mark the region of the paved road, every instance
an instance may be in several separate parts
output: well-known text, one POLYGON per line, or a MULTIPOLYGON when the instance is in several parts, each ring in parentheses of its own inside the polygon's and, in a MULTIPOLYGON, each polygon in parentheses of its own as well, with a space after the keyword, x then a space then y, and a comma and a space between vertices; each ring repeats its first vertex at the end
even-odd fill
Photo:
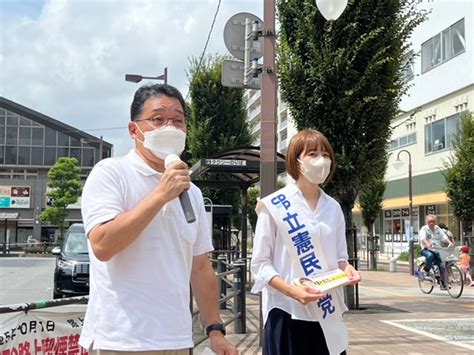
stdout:
MULTIPOLYGON (((463 355, 474 354, 474 288, 467 288, 460 299, 453 299, 444 291, 437 289, 430 295, 423 295, 417 286, 417 280, 406 272, 362 271, 363 282, 360 286, 360 309, 351 311, 344 316, 350 335, 350 343, 348 351, 349 355, 370 355, 374 354, 389 355, 393 354, 420 355, 450 354, 463 355)), ((242 355, 261 354, 258 336, 259 310, 258 305, 258 297, 248 294, 247 299, 248 332, 244 334, 233 334, 233 327, 229 325, 229 337, 233 343, 237 345, 242 355)), ((198 347, 196 355, 207 345, 206 343, 198 347)), ((224 311, 225 316, 229 311, 224 311)))
MULTIPOLYGON (((417 280, 406 272, 362 271, 363 282, 360 286, 360 309, 348 312, 345 316, 350 335, 349 355, 382 354, 430 355, 441 354, 465 355, 474 353, 474 288, 467 288, 460 299, 453 299, 444 291, 437 289, 430 295, 425 295, 418 289, 417 280)), ((0 258, 0 304, 8 304, 51 299, 55 258, 0 258)), ((258 296, 247 294, 247 334, 234 334, 232 324, 228 328, 230 340, 237 345, 242 355, 261 354, 258 342, 259 304, 258 296)), ((196 349, 195 354, 199 354, 205 343, 196 349)), ((223 311, 224 318, 231 316, 229 311, 223 311)))
POLYGON ((0 258, 0 304, 12 304, 42 300, 48 300, 52 299, 53 281, 53 275, 55 264, 55 258, 49 257, 24 257, 20 258, 8 257, 0 258))

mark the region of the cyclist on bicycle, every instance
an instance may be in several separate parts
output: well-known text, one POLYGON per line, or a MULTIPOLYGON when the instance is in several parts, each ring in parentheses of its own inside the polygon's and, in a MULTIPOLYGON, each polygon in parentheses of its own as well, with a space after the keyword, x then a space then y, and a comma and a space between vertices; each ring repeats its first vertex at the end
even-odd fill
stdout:
POLYGON ((422 254, 425 258, 425 264, 424 271, 428 274, 434 264, 438 265, 440 272, 441 289, 447 290, 444 277, 445 267, 445 263, 441 258, 439 251, 442 247, 442 243, 448 243, 449 247, 454 247, 454 245, 442 229, 437 224, 437 219, 436 215, 430 214, 425 218, 426 224, 419 230, 419 236, 422 249, 422 254))

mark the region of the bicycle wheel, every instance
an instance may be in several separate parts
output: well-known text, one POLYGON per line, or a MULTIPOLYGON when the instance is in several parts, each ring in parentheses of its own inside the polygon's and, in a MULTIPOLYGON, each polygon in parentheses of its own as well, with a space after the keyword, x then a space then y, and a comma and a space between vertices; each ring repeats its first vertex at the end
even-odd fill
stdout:
POLYGON ((457 265, 452 264, 447 267, 446 272, 448 292, 452 298, 459 298, 462 294, 464 286, 463 275, 461 271, 457 265))
POLYGON ((426 294, 430 294, 433 291, 434 287, 434 277, 433 270, 430 270, 430 276, 426 276, 424 270, 424 264, 421 264, 418 269, 417 271, 418 281, 419 287, 422 292, 426 294))

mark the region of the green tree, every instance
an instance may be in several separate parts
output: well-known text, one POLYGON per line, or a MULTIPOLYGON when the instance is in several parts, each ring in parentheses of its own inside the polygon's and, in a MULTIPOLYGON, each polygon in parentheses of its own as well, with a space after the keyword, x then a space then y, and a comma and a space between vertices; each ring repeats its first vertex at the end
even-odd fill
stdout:
POLYGON ((464 235, 468 235, 472 236, 472 223, 474 219, 474 113, 466 113, 461 116, 460 132, 453 142, 453 153, 443 172, 446 181, 445 190, 452 206, 454 215, 462 221, 464 235))
MULTIPOLYGON (((255 232, 255 228, 257 220, 257 214, 255 210, 257 202, 258 202, 260 195, 260 187, 256 186, 251 188, 248 191, 248 219, 253 231, 255 232)), ((283 188, 286 184, 281 180, 278 180, 276 184, 276 188, 279 189, 283 188)))
POLYGON ((80 169, 77 165, 79 160, 73 158, 62 157, 48 170, 48 176, 50 180, 47 185, 50 188, 46 195, 51 201, 51 206, 46 208, 40 215, 40 219, 43 223, 47 221, 59 227, 60 235, 58 242, 62 243, 64 235, 65 226, 64 222, 68 215, 67 206, 76 202, 81 194, 82 190, 82 184, 79 177, 80 169))
POLYGON ((376 263, 374 245, 375 247, 373 229, 373 225, 381 209, 386 185, 383 177, 381 178, 374 178, 370 180, 362 186, 359 196, 359 203, 361 207, 362 216, 364 223, 368 230, 367 242, 367 249, 370 245, 370 265, 371 269, 377 269, 376 263))
MULTIPOLYGON (((369 180, 384 165, 386 144, 390 136, 390 121, 397 115, 399 101, 407 86, 402 74, 409 50, 409 37, 415 27, 426 18, 426 13, 416 12, 415 3, 410 0, 369 0, 351 1, 342 16, 336 21, 327 22, 318 12, 314 0, 278 0, 278 6, 280 26, 279 70, 282 97, 287 102, 298 129, 311 128, 318 129, 328 137, 336 152, 337 170, 333 181, 324 189, 340 202, 346 220, 349 257, 354 257, 352 233, 348 233, 352 225, 352 209, 363 183, 369 180)), ((354 295, 348 294, 349 307, 354 307, 354 295)))
MULTIPOLYGON (((191 100, 189 104, 190 112, 187 140, 187 150, 190 156, 190 162, 193 163, 202 158, 206 158, 228 149, 250 145, 254 141, 254 137, 251 133, 246 118, 246 112, 242 89, 231 88, 222 86, 221 77, 223 57, 216 55, 209 55, 199 64, 198 58, 192 58, 188 72, 190 83, 189 91, 191 100)), ((240 191, 236 188, 231 189, 225 188, 205 188, 202 193, 211 199, 214 204, 227 204, 233 206, 233 221, 235 226, 240 226, 241 216, 240 210, 241 204, 241 198, 240 191)), ((212 174, 206 174, 199 179, 206 180, 227 180, 236 179, 236 177, 212 174)))

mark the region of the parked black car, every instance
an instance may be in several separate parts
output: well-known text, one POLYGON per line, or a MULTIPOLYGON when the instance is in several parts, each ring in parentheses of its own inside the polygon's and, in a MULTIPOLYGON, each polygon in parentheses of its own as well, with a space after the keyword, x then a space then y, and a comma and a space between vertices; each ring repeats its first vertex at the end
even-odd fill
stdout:
POLYGON ((69 228, 66 234, 62 248, 58 247, 54 248, 52 252, 57 256, 57 260, 54 275, 54 285, 53 296, 55 299, 59 298, 76 296, 89 294, 89 256, 87 244, 87 238, 83 224, 72 224, 69 228))

